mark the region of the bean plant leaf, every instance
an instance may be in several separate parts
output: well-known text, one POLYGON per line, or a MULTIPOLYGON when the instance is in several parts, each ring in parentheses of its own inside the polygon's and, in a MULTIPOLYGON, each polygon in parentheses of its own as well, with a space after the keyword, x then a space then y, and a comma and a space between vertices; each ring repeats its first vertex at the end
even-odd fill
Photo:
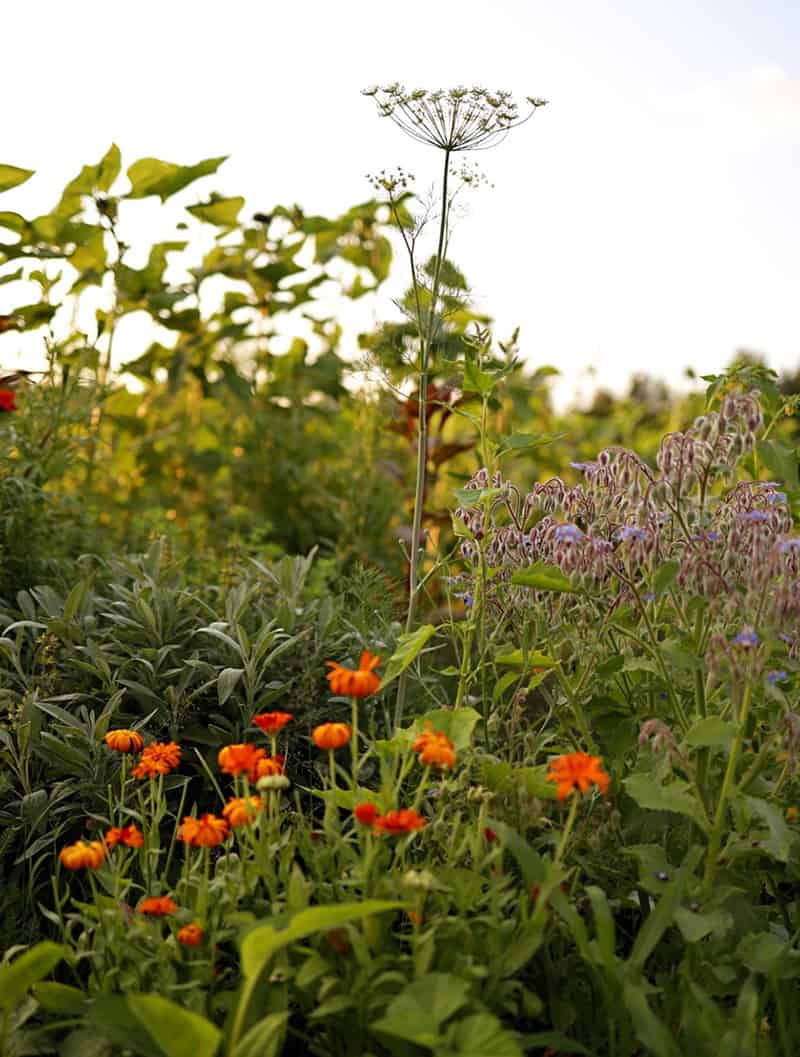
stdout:
POLYGON ((232 228, 238 223, 238 215, 245 203, 244 197, 238 196, 225 198, 212 195, 209 201, 186 207, 187 211, 199 219, 213 225, 225 228, 232 228))
POLYGON ((687 745, 692 748, 721 747, 726 747, 731 744, 736 734, 736 725, 717 716, 711 716, 698 720, 687 733, 685 739, 687 745))
POLYGON ((20 185, 30 179, 34 174, 34 170, 29 170, 6 164, 0 164, 0 193, 20 185))
POLYGON ((410 983, 390 1003, 384 1016, 371 1025, 372 1031, 390 1035, 431 1049, 444 1023, 467 1003, 470 990, 470 982, 452 974, 432 972, 410 983))

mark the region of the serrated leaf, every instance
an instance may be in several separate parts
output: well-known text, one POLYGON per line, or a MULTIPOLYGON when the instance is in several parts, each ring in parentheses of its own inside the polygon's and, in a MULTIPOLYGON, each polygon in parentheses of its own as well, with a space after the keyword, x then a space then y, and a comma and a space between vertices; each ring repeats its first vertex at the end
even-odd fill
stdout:
POLYGON ((690 793, 688 783, 676 778, 668 785, 659 785, 650 775, 634 774, 624 780, 625 790, 638 805, 649 810, 667 811, 683 815, 695 822, 704 831, 708 831, 708 822, 700 805, 690 793))
POLYGON ((692 748, 719 747, 727 747, 732 743, 737 731, 737 726, 732 722, 724 720, 717 716, 710 716, 699 720, 693 724, 685 737, 686 744, 692 748))

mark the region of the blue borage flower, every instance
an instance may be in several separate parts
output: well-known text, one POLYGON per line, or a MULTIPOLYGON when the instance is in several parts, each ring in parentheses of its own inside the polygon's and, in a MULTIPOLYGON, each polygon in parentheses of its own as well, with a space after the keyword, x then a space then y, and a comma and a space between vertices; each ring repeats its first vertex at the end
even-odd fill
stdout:
POLYGON ((555 531, 555 536, 557 541, 571 543, 580 541, 584 538, 584 534, 575 524, 564 524, 558 526, 555 531))
POLYGON ((786 554, 800 550, 800 538, 787 538, 789 539, 782 540, 779 545, 779 549, 782 554, 786 554))
POLYGON ((777 682, 782 682, 788 679, 788 674, 783 670, 771 670, 767 675, 767 681, 774 686, 777 682))
POLYGON ((769 521, 769 514, 763 511, 753 510, 742 513, 739 515, 740 519, 749 523, 763 523, 769 521))
POLYGON ((590 474, 596 472, 599 467, 598 462, 583 462, 571 461, 570 466, 575 469, 590 474))
POLYGON ((733 644, 747 648, 755 647, 759 645, 760 639, 756 632, 751 628, 745 627, 732 640, 733 644))
POLYGON ((625 525, 616 534, 619 540, 627 542, 632 541, 639 542, 646 539, 647 533, 642 529, 635 526, 625 525))

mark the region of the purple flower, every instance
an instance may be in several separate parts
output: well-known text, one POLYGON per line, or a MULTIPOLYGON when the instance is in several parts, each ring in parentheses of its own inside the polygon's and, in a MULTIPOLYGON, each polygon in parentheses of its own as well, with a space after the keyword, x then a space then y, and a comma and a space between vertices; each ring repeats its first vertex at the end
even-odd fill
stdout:
POLYGON ((640 528, 634 526, 626 525, 621 528, 617 534, 617 538, 623 541, 641 541, 646 539, 646 532, 640 528))
POLYGON ((785 681, 788 677, 787 673, 782 670, 772 670, 767 675, 767 679, 770 684, 774 686, 778 681, 785 681))
POLYGON ((590 473, 594 472, 598 469, 598 464, 594 462, 570 462, 570 466, 573 468, 583 472, 590 473))
POLYGON ((787 496, 785 492, 779 491, 774 492, 771 492, 766 495, 767 502, 773 505, 777 502, 787 502, 787 496))
POLYGON ((654 601, 656 597, 654 592, 650 591, 643 595, 643 600, 649 602, 654 601))
POLYGON ((747 648, 755 647, 759 644, 760 640, 757 634, 750 627, 745 627, 732 640, 733 644, 747 648))
POLYGON ((779 546, 780 553, 787 554, 800 549, 800 538, 787 538, 789 539, 782 540, 779 546))
POLYGON ((584 534, 575 524, 564 524, 558 526, 555 531, 555 537, 558 542, 576 542, 584 538, 584 534))
POLYGON ((454 597, 463 600, 466 608, 471 608, 473 604, 473 597, 471 593, 467 592, 454 592, 454 597))
POLYGON ((742 520, 751 523, 762 523, 769 520, 769 515, 765 512, 756 510, 752 510, 741 514, 740 516, 742 520))

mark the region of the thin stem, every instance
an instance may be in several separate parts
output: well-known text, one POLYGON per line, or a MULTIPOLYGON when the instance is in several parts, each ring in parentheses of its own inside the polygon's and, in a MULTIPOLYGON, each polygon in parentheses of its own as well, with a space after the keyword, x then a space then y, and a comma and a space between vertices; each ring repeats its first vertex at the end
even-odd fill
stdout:
MULTIPOLYGON (((421 316, 417 321, 420 332, 420 364, 418 410, 418 438, 415 493, 411 535, 408 605, 405 628, 407 634, 413 630, 419 587, 418 583, 421 555, 420 538, 426 486, 427 454, 427 393, 436 306, 438 301, 443 250, 447 226, 448 210, 447 194, 450 150, 446 148, 445 152, 442 188, 442 203, 439 236, 427 323, 423 331, 421 316)), ((402 720, 407 692, 408 669, 399 676, 395 715, 395 729, 399 728, 402 720)))

